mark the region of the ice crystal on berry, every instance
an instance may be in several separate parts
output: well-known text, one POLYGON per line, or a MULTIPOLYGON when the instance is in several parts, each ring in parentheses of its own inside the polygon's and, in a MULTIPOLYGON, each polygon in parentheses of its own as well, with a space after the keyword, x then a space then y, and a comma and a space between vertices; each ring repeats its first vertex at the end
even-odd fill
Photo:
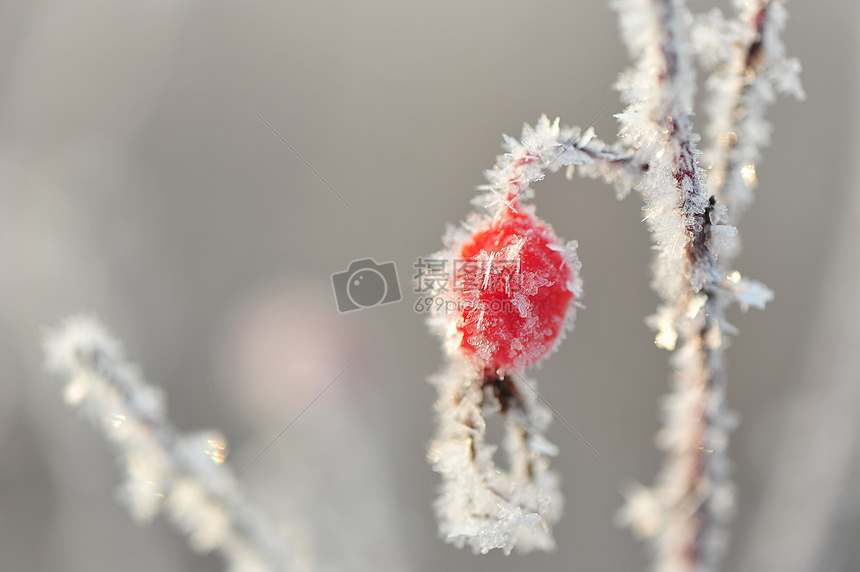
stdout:
POLYGON ((510 209, 478 230, 460 247, 459 258, 464 261, 454 278, 462 287, 455 290, 460 310, 453 318, 456 322, 455 334, 460 340, 460 350, 477 364, 495 371, 520 371, 538 361, 555 347, 566 327, 573 324, 568 317, 573 311, 579 264, 574 255, 575 244, 564 247, 551 228, 534 215, 531 208, 522 207, 518 210, 510 209))

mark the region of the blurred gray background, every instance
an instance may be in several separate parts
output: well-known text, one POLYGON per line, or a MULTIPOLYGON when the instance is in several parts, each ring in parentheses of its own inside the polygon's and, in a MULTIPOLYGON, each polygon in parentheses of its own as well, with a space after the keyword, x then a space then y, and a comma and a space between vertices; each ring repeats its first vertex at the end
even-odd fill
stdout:
MULTIPOLYGON (((40 339, 45 329, 80 311, 96 314, 123 342, 148 379, 165 388, 172 419, 182 431, 218 427, 228 436, 231 463, 242 468, 355 357, 359 359, 242 478, 261 503, 291 517, 320 559, 320 570, 645 570, 648 554, 612 519, 622 500, 613 474, 557 419, 549 436, 562 450, 554 465, 562 475, 567 506, 554 534, 560 546, 551 554, 474 556, 438 540, 431 506, 438 480, 425 461, 435 390, 424 380, 442 364, 442 352, 412 308, 412 263, 438 249, 444 226, 464 218, 483 170, 492 167, 504 132, 514 136, 544 113, 570 124, 587 125, 616 97, 611 84, 628 64, 612 13, 604 2, 265 2, 0 0, 0 568, 11 571, 220 570, 218 557, 193 554, 161 519, 140 529, 113 500, 119 477, 112 455, 99 435, 62 405, 59 384, 41 371, 40 339), (329 275, 364 257, 397 264, 403 302, 337 315, 329 275), (347 202, 357 216, 251 112, 252 105, 347 202)), ((819 571, 860 569, 860 514, 856 336, 857 232, 858 81, 857 8, 846 3, 794 1, 785 39, 789 52, 802 60, 807 102, 780 100, 771 112, 775 137, 758 169, 760 189, 740 228, 744 249, 736 267, 777 292, 767 311, 728 316, 741 332, 731 346, 729 400, 742 419, 729 447, 740 495, 726 570, 776 570, 781 558, 819 571)), ((658 401, 669 385, 668 353, 657 348, 643 320, 658 304, 648 285, 651 253, 638 195, 619 202, 610 187, 557 174, 536 186, 538 211, 562 237, 579 240, 587 305, 562 349, 534 373, 544 397, 621 474, 649 484, 662 460, 652 441, 659 426, 658 401)), ((614 140, 617 101, 594 124, 600 138, 614 140)))

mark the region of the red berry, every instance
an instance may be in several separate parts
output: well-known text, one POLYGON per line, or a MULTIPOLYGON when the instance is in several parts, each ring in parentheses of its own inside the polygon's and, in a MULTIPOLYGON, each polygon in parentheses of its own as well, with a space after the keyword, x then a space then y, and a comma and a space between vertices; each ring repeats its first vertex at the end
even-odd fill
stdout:
POLYGON ((574 256, 566 253, 564 247, 551 228, 525 207, 515 204, 516 211, 511 208, 477 231, 462 244, 459 254, 461 260, 455 275, 455 293, 458 303, 456 330, 461 336, 460 349, 480 367, 500 372, 519 371, 533 364, 552 350, 564 331, 574 298, 576 264, 574 256))

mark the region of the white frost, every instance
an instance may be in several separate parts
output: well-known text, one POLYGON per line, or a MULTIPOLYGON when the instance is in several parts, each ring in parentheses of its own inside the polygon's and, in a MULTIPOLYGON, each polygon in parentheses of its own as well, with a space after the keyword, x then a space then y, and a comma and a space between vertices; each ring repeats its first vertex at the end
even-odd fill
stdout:
POLYGON ((452 360, 444 371, 430 380, 440 392, 437 403, 438 431, 428 450, 428 460, 442 477, 441 493, 435 504, 441 536, 459 547, 469 545, 478 554, 498 548, 508 554, 515 548, 521 553, 536 549, 549 550, 553 548, 552 527, 561 515, 562 503, 557 474, 549 470, 548 458, 558 451, 543 435, 551 417, 549 411, 534 397, 535 382, 514 374, 509 378, 522 398, 523 408, 509 410, 505 417, 505 435, 500 445, 486 441, 486 417, 500 414, 500 405, 491 392, 483 390, 471 366, 463 361, 452 360), (492 456, 501 446, 507 461, 507 469, 497 465, 492 456))

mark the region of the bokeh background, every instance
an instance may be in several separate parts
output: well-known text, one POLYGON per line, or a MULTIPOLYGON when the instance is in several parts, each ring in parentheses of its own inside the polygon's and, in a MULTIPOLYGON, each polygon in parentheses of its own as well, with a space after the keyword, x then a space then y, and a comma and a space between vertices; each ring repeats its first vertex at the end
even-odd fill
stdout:
MULTIPOLYGON (((219 570, 218 557, 193 554, 160 518, 144 529, 134 525, 112 496, 120 476, 102 438, 62 405, 58 383, 42 373, 40 341, 45 329, 80 311, 97 314, 122 341, 147 378, 166 389, 171 417, 182 431, 216 427, 228 436, 231 463, 242 468, 354 358, 358 361, 242 477, 254 497, 292 520, 325 570, 645 570, 648 554, 612 521, 622 499, 612 473, 557 419, 549 435, 562 451, 553 466, 562 473, 566 508, 555 534, 559 547, 553 554, 475 556, 439 541, 431 508, 438 480, 425 461, 435 390, 424 380, 442 364, 442 353, 413 308, 412 263, 438 249, 444 226, 465 217, 476 186, 499 152, 502 132, 516 136, 543 113, 569 124, 590 124, 608 141, 615 137, 614 79, 628 64, 612 13, 604 2, 270 2, 2 0, 0 12, 0 567, 9 571, 219 570), (403 302, 341 315, 337 313, 329 276, 366 257, 396 264, 403 302), (243 100, 260 113, 360 216, 353 212, 255 116, 243 100)), ((792 2, 785 44, 803 62, 806 103, 782 100, 772 109, 775 137, 760 166, 758 198, 739 226, 745 249, 736 267, 773 288, 777 296, 764 313, 731 311, 730 319, 741 331, 731 346, 729 400, 742 419, 730 446, 740 496, 726 571, 860 569, 860 419, 857 287, 860 269, 858 232, 858 7, 846 2, 792 2)), ((651 252, 638 195, 619 202, 610 187, 557 175, 536 186, 538 210, 564 238, 579 240, 586 294, 574 333, 535 375, 545 399, 622 475, 650 484, 662 460, 653 443, 670 369, 643 320, 658 304, 648 285, 651 252)))

